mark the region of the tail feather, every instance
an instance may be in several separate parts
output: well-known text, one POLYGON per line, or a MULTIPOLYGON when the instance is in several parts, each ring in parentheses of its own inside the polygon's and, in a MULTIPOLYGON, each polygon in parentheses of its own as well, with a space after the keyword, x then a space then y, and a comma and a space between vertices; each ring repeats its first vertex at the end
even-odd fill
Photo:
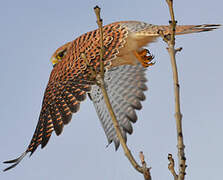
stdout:
MULTIPOLYGON (((170 34, 171 31, 170 26, 166 25, 155 25, 143 23, 135 22, 131 22, 131 24, 130 24, 132 29, 135 30, 135 38, 137 40, 139 48, 140 47, 142 47, 149 44, 149 43, 154 42, 159 36, 160 38, 160 32, 161 30, 163 34, 166 35, 170 34), (138 30, 136 32, 135 28, 136 29, 138 30)), ((176 35, 180 35, 194 33, 205 32, 214 30, 220 27, 222 25, 218 24, 204 24, 202 25, 177 25, 176 28, 176 32, 175 30, 176 35)))
MULTIPOLYGON (((139 23, 133 22, 130 24, 134 27, 137 27, 137 31, 134 32, 137 34, 135 34, 138 39, 139 37, 139 39, 146 36, 147 37, 151 37, 156 38, 160 36, 159 31, 162 31, 164 35, 170 34, 170 26, 168 25, 155 25, 143 23, 139 23), (132 25, 133 23, 134 25, 134 26, 132 25)), ((176 28, 176 35, 188 34, 193 33, 203 32, 215 30, 221 26, 220 24, 205 24, 201 25, 177 25, 176 28)), ((151 43, 151 40, 150 41, 151 43)))
MULTIPOLYGON (((222 25, 218 24, 205 24, 201 25, 182 25, 176 26, 176 35, 188 34, 193 33, 203 32, 210 31, 214 30, 220 27, 222 25)), ((168 28, 168 34, 169 32, 169 26, 165 27, 168 28)))

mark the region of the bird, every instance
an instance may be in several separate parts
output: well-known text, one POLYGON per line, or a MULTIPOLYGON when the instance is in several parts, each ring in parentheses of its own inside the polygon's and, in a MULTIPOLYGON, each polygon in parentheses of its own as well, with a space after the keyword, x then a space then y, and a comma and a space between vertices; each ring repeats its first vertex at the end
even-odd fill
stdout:
MULTIPOLYGON (((40 144, 43 149, 47 144, 54 130, 57 136, 62 133, 64 125, 66 125, 72 120, 72 114, 77 113, 80 108, 80 103, 88 97, 93 103, 109 144, 114 143, 116 151, 120 143, 118 139, 107 108, 104 102, 104 98, 100 88, 97 84, 96 77, 92 76, 91 68, 96 72, 100 72, 100 33, 98 29, 86 33, 60 47, 55 51, 50 59, 52 63, 53 67, 44 95, 38 122, 32 138, 26 150, 18 158, 3 162, 11 165, 3 170, 6 171, 13 168, 29 153, 33 154, 40 144), (82 57, 83 53, 89 63, 82 57)), ((159 32, 162 31, 163 36, 170 34, 170 29, 168 25, 154 25, 139 21, 119 21, 103 26, 103 38, 104 52, 103 61, 105 70, 104 75, 104 80, 110 101, 117 118, 123 138, 127 142, 127 134, 133 134, 133 129, 132 124, 137 121, 137 117, 136 110, 142 109, 141 101, 146 99, 144 92, 148 89, 146 83, 147 79, 145 73, 146 69, 154 64, 153 61, 154 56, 144 47, 154 42, 161 36, 159 32)), ((219 24, 205 24, 201 25, 177 25, 175 33, 179 35, 209 31, 211 31, 219 27, 219 24)))

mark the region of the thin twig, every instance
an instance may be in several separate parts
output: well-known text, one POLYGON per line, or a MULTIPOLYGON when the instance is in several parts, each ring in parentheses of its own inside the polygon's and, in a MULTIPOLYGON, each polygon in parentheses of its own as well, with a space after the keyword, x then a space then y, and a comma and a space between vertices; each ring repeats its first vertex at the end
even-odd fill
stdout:
POLYGON ((175 101, 175 114, 177 133, 177 138, 178 158, 178 167, 179 171, 178 180, 184 180, 185 174, 186 164, 186 160, 184 150, 185 147, 183 141, 182 122, 182 115, 180 109, 180 87, 178 78, 178 74, 176 62, 176 56, 175 58, 176 53, 182 49, 183 48, 177 49, 175 49, 175 37, 176 23, 177 23, 174 16, 173 5, 173 0, 166 0, 167 3, 169 8, 171 18, 170 25, 170 40, 166 43, 168 43, 168 47, 167 49, 170 56, 173 74, 174 87, 175 101))
POLYGON ((141 151, 139 154, 139 155, 141 162, 143 170, 144 179, 147 180, 151 180, 152 179, 151 176, 150 172, 151 168, 152 167, 149 168, 148 169, 145 161, 143 152, 141 151))
POLYGON ((169 161, 168 168, 172 174, 174 178, 174 180, 177 180, 178 179, 178 175, 176 173, 174 168, 175 164, 174 160, 172 156, 172 154, 168 154, 168 159, 169 161))
POLYGON ((100 38, 100 74, 102 77, 103 79, 104 77, 104 65, 103 58, 105 51, 103 40, 103 25, 102 27, 103 21, 100 16, 100 8, 97 6, 95 6, 94 9, 97 19, 97 23, 99 28, 100 38))
MULTIPOLYGON (((131 153, 131 152, 126 144, 124 139, 122 136, 119 124, 110 102, 105 86, 104 77, 104 64, 103 60, 104 52, 103 39, 103 35, 102 20, 100 16, 100 9, 97 5, 94 9, 95 13, 97 17, 97 23, 99 27, 100 35, 100 43, 101 47, 100 54, 100 73, 96 76, 99 87, 101 88, 104 99, 106 105, 112 120, 117 136, 121 144, 126 156, 129 160, 133 167, 139 172, 145 175, 144 176, 144 177, 148 177, 148 175, 144 174, 149 172, 145 171, 145 168, 142 168, 136 161, 131 153)), ((144 179, 147 180, 151 180, 149 179, 144 179)))

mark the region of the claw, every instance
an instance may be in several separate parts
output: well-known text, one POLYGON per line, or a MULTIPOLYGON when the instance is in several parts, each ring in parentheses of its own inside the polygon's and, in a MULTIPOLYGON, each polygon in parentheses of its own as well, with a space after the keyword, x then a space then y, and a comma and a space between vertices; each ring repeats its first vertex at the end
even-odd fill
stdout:
POLYGON ((154 59, 154 56, 150 54, 150 53, 148 49, 143 49, 143 50, 139 52, 135 51, 134 50, 134 54, 138 60, 139 60, 143 67, 148 67, 153 65, 156 64, 151 61, 154 59), (149 55, 149 56, 147 55, 148 53, 149 55))
POLYGON ((143 64, 143 67, 147 67, 152 66, 156 63, 154 62, 150 62, 152 63, 143 64))
POLYGON ((149 53, 150 54, 149 50, 147 49, 143 49, 142 51, 138 52, 139 55, 143 57, 144 56, 145 56, 149 53))

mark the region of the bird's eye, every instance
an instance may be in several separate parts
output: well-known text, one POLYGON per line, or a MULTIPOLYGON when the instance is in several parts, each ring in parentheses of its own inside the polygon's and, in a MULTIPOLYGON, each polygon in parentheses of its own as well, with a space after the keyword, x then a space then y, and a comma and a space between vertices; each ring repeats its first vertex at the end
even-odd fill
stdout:
POLYGON ((58 53, 56 57, 58 58, 56 59, 62 59, 66 53, 66 51, 67 49, 64 50, 58 53))

